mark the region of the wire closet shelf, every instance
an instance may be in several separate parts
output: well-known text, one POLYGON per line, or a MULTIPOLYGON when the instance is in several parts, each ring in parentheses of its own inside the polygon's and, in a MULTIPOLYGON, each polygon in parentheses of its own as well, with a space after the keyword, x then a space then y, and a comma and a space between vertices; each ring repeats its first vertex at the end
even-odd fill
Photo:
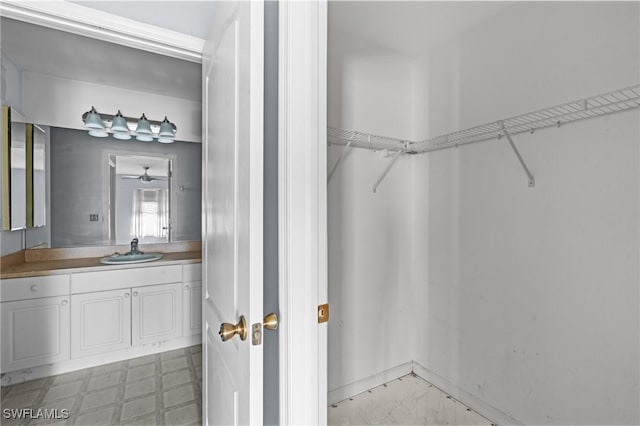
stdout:
POLYGON ((384 150, 395 154, 372 188, 375 193, 378 187, 400 156, 407 154, 421 154, 485 141, 496 140, 505 137, 527 176, 529 187, 535 187, 535 179, 511 136, 527 132, 534 133, 536 130, 560 126, 565 124, 640 108, 640 84, 629 87, 531 112, 431 138, 418 141, 413 141, 329 127, 327 132, 329 145, 340 145, 344 147, 341 155, 328 174, 329 181, 352 147, 379 151, 384 150))
POLYGON ((535 111, 431 138, 418 141, 414 141, 370 134, 362 132, 328 127, 328 141, 330 145, 340 145, 373 150, 385 150, 412 154, 429 152, 502 138, 507 134, 514 135, 552 127, 558 127, 564 124, 640 108, 640 84, 633 86, 535 111))

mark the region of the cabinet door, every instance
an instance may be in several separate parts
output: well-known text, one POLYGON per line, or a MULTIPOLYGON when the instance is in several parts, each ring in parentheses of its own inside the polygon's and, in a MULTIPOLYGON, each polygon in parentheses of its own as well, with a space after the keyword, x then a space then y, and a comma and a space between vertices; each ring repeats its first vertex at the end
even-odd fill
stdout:
POLYGON ((62 361, 69 359, 70 331, 70 320, 69 297, 64 296, 0 303, 2 323, 1 339, 2 353, 1 372, 7 372, 62 361))
POLYGON ((71 349, 72 358, 76 358, 123 349, 131 346, 131 302, 129 289, 116 290, 75 295, 71 296, 71 320, 72 324, 71 349))
POLYGON ((132 341, 134 346, 168 340, 182 336, 182 283, 169 284, 140 287, 132 289, 132 341))
POLYGON ((184 336, 189 336, 203 333, 202 332, 202 284, 200 280, 196 282, 189 282, 184 284, 183 313, 183 332, 184 336))

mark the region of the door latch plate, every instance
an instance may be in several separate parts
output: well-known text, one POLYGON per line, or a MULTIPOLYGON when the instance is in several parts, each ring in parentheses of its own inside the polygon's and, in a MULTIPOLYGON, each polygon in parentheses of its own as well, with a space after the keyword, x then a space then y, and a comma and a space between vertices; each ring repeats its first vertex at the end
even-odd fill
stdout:
POLYGON ((252 345, 260 345, 262 341, 262 324, 260 323, 254 323, 252 326, 251 337, 252 335, 252 345))
POLYGON ((329 318, 329 304, 327 303, 328 304, 323 304, 318 306, 318 323, 324 323, 328 322, 329 318))

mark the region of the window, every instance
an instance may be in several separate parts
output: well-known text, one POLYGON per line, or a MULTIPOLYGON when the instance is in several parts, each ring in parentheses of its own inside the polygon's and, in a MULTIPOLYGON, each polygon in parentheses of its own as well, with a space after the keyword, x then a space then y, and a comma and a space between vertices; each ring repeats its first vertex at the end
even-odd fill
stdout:
POLYGON ((137 237, 141 242, 164 242, 168 241, 168 227, 169 223, 168 206, 168 193, 167 189, 153 189, 137 188, 133 194, 133 235, 137 237))

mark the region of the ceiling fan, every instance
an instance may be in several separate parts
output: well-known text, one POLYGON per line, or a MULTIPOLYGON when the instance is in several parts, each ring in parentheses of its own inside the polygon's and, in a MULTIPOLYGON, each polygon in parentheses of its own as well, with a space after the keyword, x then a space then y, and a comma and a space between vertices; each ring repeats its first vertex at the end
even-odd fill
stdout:
POLYGON ((149 166, 143 166, 144 172, 142 175, 124 175, 120 177, 123 179, 137 179, 141 181, 143 183, 149 183, 155 180, 167 180, 165 179, 167 178, 150 176, 148 173, 149 166))

